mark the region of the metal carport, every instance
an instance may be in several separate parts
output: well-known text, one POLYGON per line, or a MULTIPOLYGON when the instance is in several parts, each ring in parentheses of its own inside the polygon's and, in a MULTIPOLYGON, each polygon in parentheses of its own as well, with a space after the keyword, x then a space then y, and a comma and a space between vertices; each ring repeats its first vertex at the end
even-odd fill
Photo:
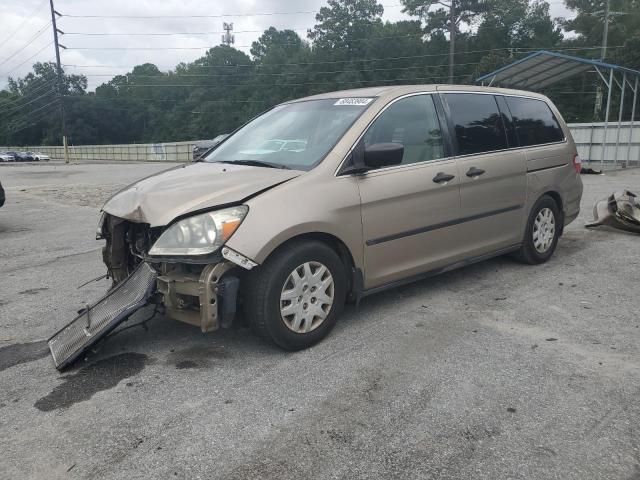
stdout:
MULTIPOLYGON (((489 86, 498 86, 528 90, 538 91, 583 72, 594 71, 598 74, 607 89, 607 98, 604 123, 603 150, 601 166, 604 166, 606 142, 613 93, 617 86, 620 91, 620 98, 615 146, 614 159, 618 159, 618 151, 620 144, 620 132, 623 119, 625 100, 625 94, 628 86, 633 95, 625 167, 629 165, 640 75, 640 71, 600 61, 583 58, 550 51, 541 50, 533 53, 524 58, 478 78, 475 82, 489 86)), ((591 143, 589 149, 589 161, 591 154, 591 143)), ((593 141, 593 128, 591 133, 593 141)))

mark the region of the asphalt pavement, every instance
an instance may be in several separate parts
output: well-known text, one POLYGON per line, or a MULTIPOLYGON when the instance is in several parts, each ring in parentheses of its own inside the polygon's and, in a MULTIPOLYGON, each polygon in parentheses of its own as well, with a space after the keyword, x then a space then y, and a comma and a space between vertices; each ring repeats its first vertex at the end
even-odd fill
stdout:
MULTIPOLYGON (((567 228, 554 257, 542 266, 526 266, 501 257, 364 299, 359 307, 349 306, 330 337, 310 350, 288 354, 266 344, 241 327, 204 335, 196 328, 156 316, 145 329, 136 326, 115 335, 61 375, 54 367, 44 341, 72 318, 83 303, 97 298, 108 288, 105 279, 77 287, 104 273, 95 231, 100 205, 111 193, 134 180, 169 167, 165 164, 50 164, 0 165, 0 179, 7 193, 7 204, 0 209, 0 479, 147 479, 151 478, 292 479, 308 478, 479 479, 640 479, 640 237, 616 230, 585 230, 595 200, 624 187, 640 192, 640 170, 608 172, 606 176, 586 176, 581 216, 567 228)), ((129 324, 146 318, 143 310, 129 324)))

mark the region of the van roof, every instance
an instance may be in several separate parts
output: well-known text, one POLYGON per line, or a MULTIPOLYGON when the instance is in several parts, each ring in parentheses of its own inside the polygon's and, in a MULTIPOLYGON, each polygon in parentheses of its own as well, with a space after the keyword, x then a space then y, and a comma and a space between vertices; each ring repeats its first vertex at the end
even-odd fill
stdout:
POLYGON ((319 94, 298 99, 286 103, 290 103, 310 100, 329 99, 351 97, 387 97, 392 98, 410 93, 436 91, 458 91, 481 92, 489 92, 506 94, 511 95, 521 95, 538 98, 547 100, 545 96, 538 93, 521 90, 477 86, 473 85, 428 84, 426 85, 405 85, 379 86, 336 91, 319 94))

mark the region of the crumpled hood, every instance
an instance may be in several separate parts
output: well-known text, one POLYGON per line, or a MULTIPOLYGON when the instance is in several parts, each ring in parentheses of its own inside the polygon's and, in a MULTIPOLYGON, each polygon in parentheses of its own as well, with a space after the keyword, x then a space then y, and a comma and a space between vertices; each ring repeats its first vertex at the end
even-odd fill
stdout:
POLYGON ((138 223, 147 223, 153 227, 167 225, 177 217, 191 212, 242 201, 248 197, 305 173, 301 171, 216 163, 201 162, 178 167, 145 178, 123 189, 108 200, 102 208, 106 213, 138 223))

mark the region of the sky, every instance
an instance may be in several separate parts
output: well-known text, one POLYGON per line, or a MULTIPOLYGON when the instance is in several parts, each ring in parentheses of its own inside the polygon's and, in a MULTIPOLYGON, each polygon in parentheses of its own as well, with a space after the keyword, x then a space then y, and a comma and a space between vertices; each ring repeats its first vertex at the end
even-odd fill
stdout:
MULTIPOLYGON (((90 90, 116 75, 128 72, 136 65, 147 62, 154 63, 162 70, 169 70, 180 62, 189 62, 203 55, 208 48, 221 44, 223 22, 233 22, 235 47, 248 53, 251 44, 269 27, 294 29, 304 38, 307 30, 315 24, 315 13, 327 0, 237 0, 233 1, 201 0, 54 0, 56 10, 64 16, 57 20, 59 30, 65 32, 60 38, 60 43, 68 48, 61 50, 61 61, 66 72, 87 75, 90 90), (161 16, 165 18, 103 18, 109 16, 161 16), (184 18, 190 15, 220 16, 215 18, 184 18), (164 35, 144 36, 131 33, 156 33, 164 35), (95 35, 100 33, 119 34, 107 36, 95 35)), ((3 0, 0 15, 0 88, 6 85, 8 76, 21 77, 27 74, 36 61, 55 61, 49 0, 3 0)), ((410 18, 403 14, 399 0, 381 0, 385 9, 383 20, 394 21, 410 18)), ((561 0, 550 0, 552 17, 571 17, 571 12, 567 10, 561 0)))

